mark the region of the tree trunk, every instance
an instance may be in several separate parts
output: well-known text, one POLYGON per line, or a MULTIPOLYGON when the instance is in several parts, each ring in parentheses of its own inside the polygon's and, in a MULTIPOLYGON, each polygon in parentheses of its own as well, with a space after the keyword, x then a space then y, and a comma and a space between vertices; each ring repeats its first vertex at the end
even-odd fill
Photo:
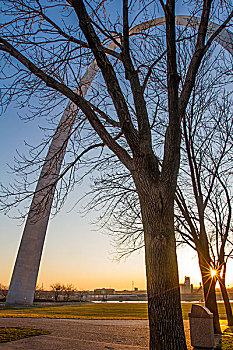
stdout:
POLYGON ((233 326, 233 319, 232 310, 228 294, 224 279, 223 279, 219 277, 219 281, 221 292, 223 297, 224 303, 225 308, 228 322, 228 326, 233 326))
POLYGON ((161 191, 153 190, 153 185, 151 185, 149 190, 147 186, 147 191, 143 191, 144 195, 139 191, 141 209, 145 240, 146 265, 147 283, 148 305, 150 332, 150 350, 187 350, 185 338, 180 300, 180 295, 178 274, 174 226, 174 209, 171 201, 168 209, 167 205, 163 206, 164 200, 162 199, 161 191))
POLYGON ((210 260, 208 256, 209 254, 198 251, 199 264, 201 272, 203 285, 204 294, 205 302, 205 306, 213 313, 214 319, 214 330, 215 334, 221 334, 221 330, 219 321, 219 317, 217 305, 216 294, 215 288, 216 282, 215 278, 212 278, 211 275, 210 264, 210 260))

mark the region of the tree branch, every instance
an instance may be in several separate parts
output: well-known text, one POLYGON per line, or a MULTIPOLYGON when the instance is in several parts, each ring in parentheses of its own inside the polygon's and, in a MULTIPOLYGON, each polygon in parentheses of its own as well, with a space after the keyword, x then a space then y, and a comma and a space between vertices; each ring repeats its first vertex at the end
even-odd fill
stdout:
POLYGON ((216 38, 223 30, 224 29, 225 29, 227 25, 233 17, 233 10, 228 17, 211 36, 208 40, 205 46, 205 52, 206 52, 212 43, 216 38))
POLYGON ((203 9, 200 23, 198 31, 197 40, 195 51, 191 60, 183 87, 179 100, 179 112, 180 118, 183 118, 190 97, 195 81, 197 72, 200 65, 203 57, 205 53, 205 41, 207 33, 208 26, 211 7, 213 0, 205 0, 203 5, 203 9))
POLYGON ((134 154, 138 150, 139 145, 138 134, 136 130, 133 125, 128 108, 115 73, 113 68, 106 55, 103 49, 103 47, 97 35, 94 30, 89 16, 82 0, 72 0, 71 3, 75 10, 79 20, 79 25, 85 36, 87 41, 90 46, 99 67, 100 68, 107 87, 107 89, 111 97, 117 113, 121 126, 122 130, 131 149, 134 154))
POLYGON ((167 56, 167 79, 168 101, 169 123, 166 132, 164 146, 164 153, 160 180, 162 185, 167 193, 168 200, 174 196, 176 188, 176 182, 180 161, 180 153, 181 131, 178 104, 178 89, 180 78, 177 71, 176 33, 175 16, 175 0, 167 0, 165 17, 166 19, 166 34, 167 56))
POLYGON ((106 130, 86 100, 81 96, 72 91, 69 87, 64 84, 59 82, 52 77, 47 74, 37 67, 28 59, 24 56, 10 44, 4 39, 0 37, 0 49, 3 45, 3 50, 7 52, 15 58, 25 66, 30 72, 34 74, 42 80, 47 86, 52 88, 60 92, 77 105, 87 117, 90 123, 99 136, 108 147, 115 153, 125 166, 129 169, 132 167, 132 161, 129 155, 112 137, 106 130))
MULTIPOLYGON (((38 3, 40 6, 40 11, 36 11, 34 8, 33 11, 35 11, 44 19, 56 29, 60 35, 61 35, 69 41, 77 44, 81 46, 81 47, 90 48, 90 46, 85 42, 74 37, 69 35, 65 32, 51 19, 47 16, 45 14, 41 6, 38 1, 38 3)), ((105 48, 104 46, 104 51, 108 54, 113 56, 118 59, 121 60, 121 55, 118 53, 108 48, 105 48)))

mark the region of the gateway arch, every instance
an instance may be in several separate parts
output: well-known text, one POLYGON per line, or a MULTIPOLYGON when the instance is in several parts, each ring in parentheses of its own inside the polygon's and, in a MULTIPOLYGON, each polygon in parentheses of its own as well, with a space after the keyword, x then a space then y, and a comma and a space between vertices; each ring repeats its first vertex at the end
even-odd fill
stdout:
MULTIPOLYGON (((62 116, 52 140, 40 174, 25 225, 12 276, 6 301, 6 305, 32 305, 34 297, 35 289, 43 248, 45 238, 55 190, 55 185, 59 177, 61 167, 65 154, 66 148, 70 134, 74 125, 78 109, 73 103, 69 102, 62 116)), ((85 96, 99 69, 95 60, 94 60, 87 70, 80 81, 81 91, 82 95, 85 96)), ((233 56, 233 33, 224 28, 213 40, 219 44, 233 56)), ((165 24, 165 17, 151 20, 136 26, 130 32, 131 35, 135 35, 146 29, 165 24)), ((197 29, 201 20, 197 17, 183 16, 176 16, 176 25, 180 25, 197 29)), ((208 29, 207 35, 211 36, 220 26, 210 22, 208 29)), ((107 49, 116 50, 116 44, 111 42, 107 49)))

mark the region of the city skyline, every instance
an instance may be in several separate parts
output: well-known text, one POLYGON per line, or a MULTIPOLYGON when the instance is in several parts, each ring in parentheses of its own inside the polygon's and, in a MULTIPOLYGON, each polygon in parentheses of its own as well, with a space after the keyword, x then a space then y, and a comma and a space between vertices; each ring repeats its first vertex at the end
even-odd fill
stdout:
MULTIPOLYGON (((113 248, 110 243, 110 238, 100 232, 94 230, 93 225, 89 224, 90 217, 81 217, 77 212, 65 213, 69 204, 68 202, 63 211, 50 221, 37 284, 40 285, 43 283, 44 288, 49 288, 50 285, 57 282, 64 283, 72 283, 77 289, 84 290, 91 290, 97 288, 131 289, 134 280, 134 286, 140 289, 146 289, 144 261, 144 256, 143 252, 133 254, 124 261, 119 262, 113 261, 113 248)), ((15 259, 22 233, 23 225, 18 226, 15 220, 3 217, 1 221, 1 232, 2 242, 0 250, 0 274, 1 278, 0 283, 5 284, 9 284, 12 270, 14 265, 15 259), (7 237, 3 234, 7 227, 9 231, 7 237)), ((198 286, 201 279, 198 263, 194 252, 190 248, 185 247, 177 249, 179 269, 179 277, 180 283, 183 283, 185 276, 190 276, 191 282, 194 286, 198 286)), ((232 281, 229 272, 227 275, 227 286, 232 286, 232 281)), ((229 265, 228 272, 231 270, 229 265)))

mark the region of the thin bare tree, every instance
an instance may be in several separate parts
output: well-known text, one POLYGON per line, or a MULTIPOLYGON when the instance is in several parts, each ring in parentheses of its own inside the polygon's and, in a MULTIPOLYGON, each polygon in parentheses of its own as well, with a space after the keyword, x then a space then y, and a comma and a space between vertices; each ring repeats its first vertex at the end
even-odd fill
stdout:
MULTIPOLYGON (((176 230, 182 236, 182 241, 188 244, 197 251, 202 278, 206 305, 214 314, 214 323, 218 323, 218 313, 215 289, 216 282, 224 265, 225 259, 227 255, 226 248, 228 242, 232 239, 230 230, 231 226, 231 188, 229 178, 229 169, 232 163, 232 122, 231 118, 232 108, 232 102, 223 94, 222 99, 215 95, 215 102, 210 94, 211 102, 211 106, 207 107, 205 112, 197 117, 195 108, 190 108, 190 118, 184 118, 183 122, 183 126, 188 167, 181 167, 181 175, 176 195, 176 201, 178 208, 176 230)), ((226 294, 224 298, 228 316, 230 314, 229 303, 227 304, 226 294)), ((229 324, 233 323, 230 315, 228 319, 229 324)), ((200 96, 196 99, 200 102, 200 96)), ((225 287, 221 283, 222 289, 225 287)), ((196 98, 194 96, 193 103, 196 98)))

